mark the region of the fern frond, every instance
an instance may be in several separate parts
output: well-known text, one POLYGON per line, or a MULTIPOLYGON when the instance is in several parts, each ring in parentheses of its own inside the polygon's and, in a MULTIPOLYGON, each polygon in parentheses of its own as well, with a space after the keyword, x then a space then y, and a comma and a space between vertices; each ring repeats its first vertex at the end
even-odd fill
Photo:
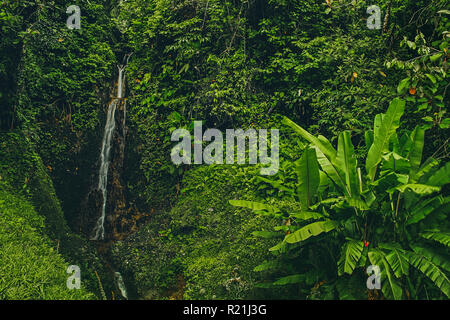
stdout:
POLYGON ((106 295, 103 288, 100 278, 97 272, 94 270, 96 276, 98 280, 99 286, 99 287, 103 300, 107 300, 106 295))

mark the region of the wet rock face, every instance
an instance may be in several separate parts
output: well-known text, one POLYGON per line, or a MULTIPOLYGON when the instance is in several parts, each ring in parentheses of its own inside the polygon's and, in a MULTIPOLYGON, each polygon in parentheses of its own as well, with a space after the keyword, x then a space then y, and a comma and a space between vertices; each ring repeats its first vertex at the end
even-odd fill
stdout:
MULTIPOLYGON (((127 132, 126 122, 124 118, 126 114, 126 99, 120 99, 115 114, 115 128, 113 138, 111 142, 111 147, 110 162, 108 172, 106 210, 104 226, 105 230, 105 240, 122 240, 131 233, 137 230, 138 220, 143 221, 148 215, 139 213, 134 206, 129 205, 126 198, 126 186, 124 174, 124 168, 126 141, 125 136, 127 132)), ((96 189, 90 191, 81 207, 79 230, 89 238, 94 236, 94 229, 98 220, 102 213, 101 209, 103 202, 103 197, 100 190, 96 189)))
POLYGON ((130 231, 130 225, 124 221, 129 220, 131 211, 127 203, 125 196, 125 184, 123 180, 123 166, 125 158, 125 138, 122 134, 125 132, 123 119, 126 100, 122 99, 119 104, 116 115, 116 128, 112 143, 112 151, 108 176, 108 192, 106 208, 107 208, 107 215, 105 229, 105 235, 111 239, 120 240, 124 238, 130 231))
POLYGON ((93 236, 91 233, 95 225, 98 218, 101 214, 101 208, 103 201, 103 196, 101 190, 95 189, 90 191, 81 206, 80 219, 77 219, 75 223, 75 231, 77 231, 89 238, 93 236))

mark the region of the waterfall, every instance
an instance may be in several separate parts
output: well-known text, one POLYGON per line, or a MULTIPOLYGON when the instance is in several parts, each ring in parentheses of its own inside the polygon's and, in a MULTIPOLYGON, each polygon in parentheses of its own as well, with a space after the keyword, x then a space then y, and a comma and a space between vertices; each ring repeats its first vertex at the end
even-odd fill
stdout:
POLYGON ((118 272, 116 272, 114 273, 116 278, 117 284, 122 296, 126 299, 128 299, 127 292, 124 281, 121 274, 118 272))
POLYGON ((99 176, 98 189, 102 192, 103 198, 102 209, 102 213, 100 217, 97 222, 95 229, 95 236, 93 240, 104 239, 104 223, 106 210, 107 186, 108 171, 109 165, 109 160, 111 148, 111 142, 113 135, 115 127, 115 113, 118 101, 117 99, 114 99, 108 108, 107 118, 102 144, 100 159, 101 163, 100 165, 99 176))
POLYGON ((125 68, 125 65, 120 65, 122 66, 117 66, 119 71, 118 82, 118 93, 117 98, 122 98, 123 88, 122 89, 123 79, 123 72, 125 68))
POLYGON ((95 235, 92 240, 104 239, 105 233, 104 225, 106 212, 107 198, 107 192, 108 170, 110 162, 111 143, 114 133, 116 123, 115 122, 115 112, 120 99, 122 98, 123 84, 123 72, 125 68, 125 64, 118 67, 119 71, 118 82, 117 98, 113 99, 108 107, 107 116, 103 138, 100 159, 99 179, 98 188, 102 193, 103 199, 101 215, 98 220, 94 229, 95 235))

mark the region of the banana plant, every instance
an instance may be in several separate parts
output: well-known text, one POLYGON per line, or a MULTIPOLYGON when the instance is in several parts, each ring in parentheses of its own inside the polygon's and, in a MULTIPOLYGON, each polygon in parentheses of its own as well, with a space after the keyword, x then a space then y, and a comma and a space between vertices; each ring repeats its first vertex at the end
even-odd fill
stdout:
POLYGON ((282 121, 310 143, 310 147, 305 150, 295 167, 298 179, 297 190, 289 190, 296 196, 300 209, 289 213, 272 206, 235 200, 229 201, 232 205, 250 208, 257 212, 284 219, 284 227, 278 229, 285 232, 283 240, 270 250, 283 252, 291 244, 318 245, 312 239, 319 236, 325 241, 338 242, 339 251, 334 253, 337 257, 335 269, 336 277, 354 273, 356 269, 366 267, 370 264, 378 266, 381 270, 382 292, 386 298, 396 299, 420 297, 424 284, 423 280, 414 282, 414 278, 422 279, 421 274, 427 277, 442 294, 449 298, 450 292, 448 248, 450 244, 450 234, 448 230, 448 217, 450 197, 444 195, 441 188, 450 183, 450 162, 440 166, 438 161, 430 158, 423 162, 422 155, 425 138, 425 130, 419 126, 399 137, 397 133, 406 102, 394 98, 385 114, 375 116, 373 129, 365 133, 366 146, 368 150, 364 165, 359 166, 349 131, 342 132, 338 137, 337 150, 324 135, 314 136, 287 118, 282 121))

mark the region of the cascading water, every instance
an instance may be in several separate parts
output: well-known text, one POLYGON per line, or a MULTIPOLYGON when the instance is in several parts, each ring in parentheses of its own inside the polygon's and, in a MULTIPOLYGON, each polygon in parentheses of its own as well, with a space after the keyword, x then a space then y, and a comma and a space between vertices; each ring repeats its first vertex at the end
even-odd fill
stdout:
MULTIPOLYGON (((108 107, 106 120, 101 148, 100 159, 100 166, 98 174, 98 185, 96 189, 93 193, 89 193, 86 203, 87 213, 94 211, 97 217, 99 208, 101 207, 101 215, 97 220, 92 231, 87 231, 92 236, 91 240, 105 240, 105 234, 107 239, 115 240, 120 239, 122 230, 121 225, 117 223, 117 219, 122 218, 127 214, 126 205, 126 201, 123 190, 121 175, 123 171, 123 165, 125 150, 126 120, 126 111, 127 105, 124 97, 125 69, 132 54, 128 54, 124 56, 123 64, 118 66, 117 94, 111 101, 108 107), (99 196, 100 192, 102 195, 101 205, 99 205, 99 196), (90 199, 92 199, 92 211, 89 208, 90 199), (108 219, 106 219, 106 209, 108 209, 108 219), (108 187, 108 176, 111 181, 108 187), (123 111, 123 120, 121 117, 123 111)), ((113 269, 113 265, 109 265, 111 271, 115 279, 116 285, 124 299, 128 299, 128 295, 124 280, 121 274, 113 269)))
POLYGON ((118 66, 119 73, 118 80, 118 97, 116 98, 122 98, 122 94, 123 88, 122 90, 123 78, 123 72, 125 68, 125 65, 120 65, 122 66, 118 66))
POLYGON ((111 144, 116 124, 115 121, 115 112, 120 99, 122 98, 123 90, 123 72, 125 68, 125 64, 118 67, 119 71, 118 82, 117 98, 113 99, 108 108, 107 116, 100 157, 100 163, 98 188, 103 195, 101 215, 98 220, 94 229, 95 235, 92 240, 104 239, 105 235, 104 222, 105 222, 107 198, 107 193, 108 171, 110 162, 111 144))
POLYGON ((114 273, 116 280, 117 284, 122 296, 126 299, 128 299, 127 290, 124 281, 120 272, 116 272, 114 273))

